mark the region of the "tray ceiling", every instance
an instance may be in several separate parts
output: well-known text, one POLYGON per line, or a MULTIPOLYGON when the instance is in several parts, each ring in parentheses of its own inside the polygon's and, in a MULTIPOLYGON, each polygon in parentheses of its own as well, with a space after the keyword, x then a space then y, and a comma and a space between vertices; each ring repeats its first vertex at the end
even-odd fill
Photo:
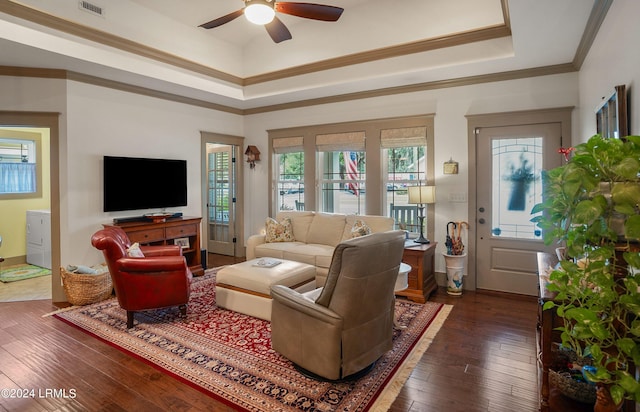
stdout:
POLYGON ((205 30, 197 25, 244 7, 241 0, 152 0, 88 1, 104 10, 101 17, 80 9, 76 0, 28 0, 22 1, 0 0, 0 65, 8 67, 58 69, 69 71, 77 79, 99 78, 241 110, 249 110, 347 94, 375 94, 381 91, 472 79, 530 71, 548 74, 579 69, 581 47, 596 28, 593 22, 603 18, 610 1, 558 0, 405 0, 393 2, 377 0, 313 1, 345 8, 338 22, 321 22, 282 14, 278 14, 294 38, 276 45, 262 27, 253 25, 241 17, 215 29, 205 30))

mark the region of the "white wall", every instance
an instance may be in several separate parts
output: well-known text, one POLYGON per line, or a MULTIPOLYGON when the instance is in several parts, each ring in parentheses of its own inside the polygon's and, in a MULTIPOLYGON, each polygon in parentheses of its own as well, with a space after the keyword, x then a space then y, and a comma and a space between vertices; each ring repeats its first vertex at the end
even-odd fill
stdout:
MULTIPOLYGON (((240 116, 119 91, 76 82, 69 82, 67 90, 68 129, 66 146, 61 155, 67 168, 67 178, 61 186, 61 192, 66 194, 61 219, 66 230, 62 235, 70 241, 69 248, 63 248, 61 263, 66 264, 75 262, 98 263, 102 258, 89 243, 90 236, 104 223, 109 222, 115 217, 142 215, 146 211, 135 211, 106 213, 102 212, 102 155, 113 155, 178 159, 187 159, 188 193, 188 206, 174 209, 188 216, 202 216, 200 130, 242 136, 242 120, 240 116)), ((145 185, 136 176, 130 176, 130 180, 122 184, 145 185)))
POLYGON ((612 5, 584 62, 579 74, 580 106, 579 141, 583 142, 596 133, 595 109, 602 102, 602 98, 612 94, 616 85, 625 84, 628 90, 630 126, 630 134, 640 134, 640 111, 634 108, 640 103, 640 55, 637 51, 640 34, 640 25, 637 20, 640 15, 640 2, 636 0, 616 0, 612 5))
MULTIPOLYGON (((267 148, 267 130, 298 126, 435 113, 435 163, 437 194, 435 232, 434 240, 439 242, 436 254, 436 271, 444 273, 444 262, 440 252, 445 250, 446 223, 451 220, 469 220, 468 203, 453 203, 448 201, 449 193, 468 193, 468 143, 466 115, 573 106, 578 105, 578 73, 565 74, 420 92, 317 106, 249 116, 246 122, 246 138, 262 150, 267 148), (457 175, 446 175, 442 173, 443 163, 451 158, 459 162, 461 172, 457 175)), ((247 218, 245 222, 245 236, 259 232, 268 213, 268 205, 259 199, 266 199, 270 188, 268 180, 268 156, 264 155, 264 160, 257 165, 255 169, 245 174, 245 211, 247 218)))
MULTIPOLYGON (((102 155, 119 155, 185 159, 188 167, 188 207, 179 209, 186 215, 202 216, 201 203, 201 177, 200 131, 206 131, 243 136, 243 120, 240 116, 71 81, 0 76, 0 110, 61 112, 59 133, 60 167, 60 206, 61 264, 94 264, 103 261, 102 254, 90 245, 90 236, 104 224, 116 217, 139 215, 145 211, 106 213, 102 212, 102 155)), ((64 300, 63 292, 54 280, 53 301, 64 300)), ((129 184, 140 185, 145 183, 132 176, 129 184)))
MULTIPOLYGON (((468 203, 448 203, 448 193, 468 192, 467 122, 464 115, 571 106, 576 106, 572 140, 576 144, 595 133, 595 108, 603 97, 611 93, 616 84, 625 84, 630 90, 630 107, 640 100, 639 76, 640 54, 634 52, 640 33, 635 17, 640 15, 640 3, 636 0, 617 0, 611 7, 579 74, 574 73, 419 92, 254 115, 243 117, 70 81, 0 76, 0 110, 60 112, 61 264, 78 263, 92 264, 100 261, 100 256, 89 244, 90 234, 117 214, 102 213, 100 158, 104 154, 118 154, 181 158, 188 160, 189 190, 189 206, 182 211, 186 214, 201 215, 200 130, 247 137, 247 144, 254 144, 264 151, 267 146, 267 130, 287 127, 435 113, 435 166, 438 191, 435 240, 439 242, 439 252, 443 249, 446 222, 450 220, 468 220, 468 203), (442 164, 451 157, 460 163, 460 174, 442 175, 442 164)), ((253 171, 245 164, 245 238, 260 229, 268 212, 267 197, 270 186, 267 177, 267 154, 253 171)), ((631 133, 639 134, 640 111, 631 110, 631 133)), ((438 259, 436 270, 443 272, 444 263, 438 259)))

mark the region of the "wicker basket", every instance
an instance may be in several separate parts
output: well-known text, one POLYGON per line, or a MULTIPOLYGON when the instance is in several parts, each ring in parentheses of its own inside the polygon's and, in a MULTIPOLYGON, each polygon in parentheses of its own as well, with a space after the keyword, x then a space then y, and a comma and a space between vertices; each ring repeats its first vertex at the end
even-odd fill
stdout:
POLYGON ((111 277, 108 271, 96 274, 82 274, 70 272, 61 266, 60 272, 63 283, 64 291, 70 304, 79 306, 93 303, 107 299, 112 295, 113 287, 111 277))
POLYGON ((596 403, 596 385, 585 382, 582 382, 575 379, 567 372, 559 372, 549 369, 549 384, 554 387, 555 387, 564 395, 579 402, 590 404, 596 403))

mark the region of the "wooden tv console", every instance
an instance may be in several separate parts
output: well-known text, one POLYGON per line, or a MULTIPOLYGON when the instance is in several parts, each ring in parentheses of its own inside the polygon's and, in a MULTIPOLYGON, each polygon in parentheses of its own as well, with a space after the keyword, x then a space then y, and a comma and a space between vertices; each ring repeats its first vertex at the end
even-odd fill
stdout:
POLYGON ((201 276, 204 272, 201 261, 201 255, 200 248, 201 244, 200 237, 200 217, 179 217, 175 218, 168 218, 165 222, 137 221, 109 224, 103 224, 104 227, 117 226, 123 229, 127 234, 132 243, 137 242, 143 245, 171 245, 176 244, 176 239, 188 239, 188 247, 183 248, 183 254, 191 271, 194 276, 201 276))

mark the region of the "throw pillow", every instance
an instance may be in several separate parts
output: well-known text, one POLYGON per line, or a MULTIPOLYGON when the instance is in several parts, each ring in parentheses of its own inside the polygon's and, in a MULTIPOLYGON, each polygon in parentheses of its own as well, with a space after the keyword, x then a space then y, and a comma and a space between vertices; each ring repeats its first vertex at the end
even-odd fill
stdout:
POLYGON ((84 274, 96 274, 99 272, 95 269, 87 266, 81 265, 67 265, 67 269, 66 267, 67 272, 73 273, 84 274))
POLYGON ((360 219, 356 219, 352 227, 351 232, 351 237, 353 238, 371 234, 371 229, 365 222, 360 219))
POLYGON ((343 214, 317 213, 314 218, 309 228, 307 239, 307 244, 318 244, 336 247, 342 239, 344 232, 348 230, 346 223, 346 216, 343 214))
POLYGON ((138 242, 137 242, 133 244, 127 249, 127 256, 129 257, 144 258, 144 254, 141 250, 138 242))
POLYGON ((286 242, 290 242, 295 240, 292 227, 291 218, 285 217, 279 222, 272 218, 267 218, 265 222, 266 233, 265 243, 286 242))

